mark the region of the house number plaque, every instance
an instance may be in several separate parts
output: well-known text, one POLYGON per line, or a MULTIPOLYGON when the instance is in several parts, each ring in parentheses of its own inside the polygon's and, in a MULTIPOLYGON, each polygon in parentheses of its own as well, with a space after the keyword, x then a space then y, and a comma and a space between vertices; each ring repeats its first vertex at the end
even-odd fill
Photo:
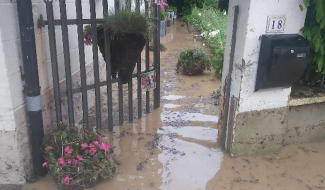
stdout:
POLYGON ((268 16, 267 20, 267 24, 266 33, 284 33, 285 26, 286 20, 286 16, 268 16))

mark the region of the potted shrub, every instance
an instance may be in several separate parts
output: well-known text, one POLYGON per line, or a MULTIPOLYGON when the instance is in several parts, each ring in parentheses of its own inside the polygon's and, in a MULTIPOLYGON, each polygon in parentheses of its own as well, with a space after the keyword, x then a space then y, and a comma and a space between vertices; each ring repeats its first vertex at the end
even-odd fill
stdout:
MULTIPOLYGON (((110 40, 111 61, 112 73, 112 77, 116 79, 116 74, 118 73, 124 85, 131 80, 134 69, 137 61, 145 45, 148 35, 149 24, 147 20, 144 16, 139 13, 122 10, 116 13, 110 13, 106 19, 105 17, 105 23, 97 26, 97 34, 99 50, 103 56, 106 62, 105 47, 105 42, 104 37, 106 33, 110 40)), ((91 42, 91 28, 89 25, 85 27, 85 44, 90 46, 91 42)))
POLYGON ((109 179, 113 177, 116 172, 116 165, 112 157, 112 150, 109 144, 105 143, 102 136, 99 132, 91 131, 86 129, 82 126, 68 127, 61 125, 51 133, 45 136, 43 142, 44 156, 46 160, 43 164, 43 166, 48 168, 49 174, 53 177, 60 187, 60 189, 64 189, 68 190, 73 189, 82 189, 93 186, 100 181, 104 179, 109 179))
POLYGON ((196 75, 201 74, 206 70, 210 70, 211 65, 206 54, 200 49, 189 49, 184 51, 180 54, 180 56, 177 65, 177 70, 178 74, 180 72, 186 75, 196 75))
POLYGON ((166 35, 166 14, 165 12, 161 12, 160 21, 160 36, 163 37, 166 35))
POLYGON ((167 27, 170 27, 173 23, 173 19, 169 18, 167 20, 167 27))
POLYGON ((177 13, 177 8, 172 6, 169 6, 167 10, 167 11, 169 14, 170 18, 174 19, 174 18, 177 13))

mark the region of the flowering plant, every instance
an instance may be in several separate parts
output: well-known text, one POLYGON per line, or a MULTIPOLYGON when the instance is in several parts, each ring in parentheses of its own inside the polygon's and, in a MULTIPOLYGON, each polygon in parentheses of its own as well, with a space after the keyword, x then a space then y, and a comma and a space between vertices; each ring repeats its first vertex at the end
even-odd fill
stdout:
POLYGON ((112 152, 110 145, 105 143, 102 136, 99 132, 91 131, 86 129, 82 126, 69 127, 63 126, 58 126, 54 132, 44 137, 43 145, 46 162, 43 163, 43 167, 47 167, 49 172, 59 185, 68 186, 88 186, 103 179, 109 179, 115 174, 116 166, 111 156, 112 152))
POLYGON ((169 5, 165 2, 158 2, 157 5, 163 7, 167 6, 169 5))

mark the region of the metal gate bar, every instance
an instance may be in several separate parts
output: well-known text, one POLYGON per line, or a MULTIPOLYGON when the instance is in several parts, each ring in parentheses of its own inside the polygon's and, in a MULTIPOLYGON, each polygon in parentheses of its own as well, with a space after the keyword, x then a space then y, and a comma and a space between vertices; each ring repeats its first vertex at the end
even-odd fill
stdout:
POLYGON ((129 121, 130 123, 133 122, 133 80, 131 79, 128 84, 128 92, 129 96, 128 100, 129 108, 129 121))
POLYGON ((62 117, 61 96, 60 91, 59 76, 58 65, 57 56, 56 39, 55 32, 54 19, 53 6, 53 2, 51 1, 45 1, 46 5, 47 16, 49 25, 48 26, 49 41, 51 58, 52 78, 53 78, 54 98, 56 114, 56 122, 58 123, 62 123, 62 117))
MULTIPOLYGON (((75 124, 73 101, 73 94, 77 93, 81 93, 82 97, 83 123, 89 127, 89 115, 88 110, 89 108, 87 96, 87 91, 91 89, 95 89, 95 97, 96 125, 99 129, 102 128, 101 101, 101 92, 100 87, 107 86, 107 91, 108 129, 113 130, 113 107, 112 84, 118 82, 118 93, 119 125, 123 124, 124 120, 123 103, 123 85, 120 79, 112 79, 111 74, 111 67, 110 42, 108 34, 104 32, 106 65, 106 81, 100 81, 99 72, 99 68, 97 28, 97 24, 105 24, 104 19, 96 19, 96 1, 89 0, 90 10, 90 19, 83 19, 82 10, 82 0, 75 0, 76 12, 76 19, 67 19, 66 0, 59 0, 60 12, 60 19, 55 20, 53 12, 53 1, 48 0, 44 0, 46 4, 47 14, 47 20, 44 21, 41 14, 39 21, 39 26, 44 26, 48 25, 51 56, 51 63, 53 79, 54 93, 54 98, 56 113, 56 123, 62 123, 62 115, 61 96, 67 96, 69 120, 70 126, 75 124), (70 57, 68 30, 68 25, 77 25, 81 84, 80 88, 72 88, 71 62, 70 57), (84 24, 91 24, 94 78, 95 78, 94 84, 87 85, 87 79, 85 55, 84 41, 83 36, 84 24), (62 36, 64 55, 64 64, 66 72, 66 91, 60 90, 60 84, 58 66, 56 41, 55 32, 55 26, 61 26, 62 30, 62 36)), ((154 11, 156 16, 153 20, 156 27, 154 31, 154 61, 153 68, 150 67, 149 40, 146 42, 145 51, 145 71, 141 72, 141 54, 137 61, 137 72, 133 74, 131 80, 128 84, 128 108, 129 122, 133 122, 134 117, 133 100, 133 78, 137 78, 138 119, 142 117, 142 94, 141 75, 150 72, 156 72, 156 88, 154 91, 154 108, 159 107, 160 95, 159 73, 160 71, 160 54, 159 50, 160 38, 159 32, 160 22, 158 18, 160 14, 159 6, 156 5, 154 11)), ((150 113, 150 92, 146 90, 146 113, 150 113)), ((104 17, 108 16, 108 4, 107 0, 102 0, 104 17)), ((148 1, 145 0, 145 16, 149 19, 149 8, 148 1)), ((121 8, 118 0, 114 0, 115 12, 121 8)), ((136 0, 136 11, 140 12, 140 0, 136 0)))
MULTIPOLYGON (((145 48, 145 62, 146 72, 149 72, 150 66, 150 61, 149 44, 149 40, 147 40, 145 48)), ((150 91, 146 91, 146 113, 149 113, 150 111, 150 91)), ((149 8, 148 1, 145 1, 145 14, 148 20, 149 16, 149 8)))
POLYGON ((154 41, 154 49, 155 47, 154 55, 154 59, 155 59, 154 63, 156 71, 156 87, 154 91, 154 107, 155 109, 160 107, 160 19, 158 19, 160 16, 161 12, 161 8, 156 3, 155 8, 155 17, 157 18, 156 21, 156 27, 154 41))
MULTIPOLYGON (((108 119, 108 129, 111 131, 113 128, 113 105, 112 86, 111 67, 111 60, 110 45, 109 38, 107 34, 108 33, 104 33, 105 47, 106 66, 106 70, 107 92, 107 101, 108 119)), ((108 5, 107 0, 103 0, 103 13, 104 17, 108 15, 108 5)), ((106 31, 107 27, 106 24, 104 28, 106 31)), ((115 8, 116 6, 116 0, 115 2, 115 8)))
POLYGON ((98 50, 98 46, 97 48, 98 43, 97 40, 98 40, 97 36, 97 32, 96 13, 96 5, 94 0, 89 0, 90 6, 91 29, 92 44, 93 56, 94 68, 95 88, 95 96, 96 116, 96 125, 100 130, 101 128, 101 103, 100 96, 101 96, 100 92, 100 88, 99 83, 100 83, 99 72, 98 50))
MULTIPOLYGON (((138 75, 137 78, 137 90, 138 106, 138 118, 141 118, 142 116, 142 94, 141 79, 141 75, 138 75)), ((141 73, 141 54, 140 56, 137 63, 137 72, 140 73, 141 73)))
POLYGON ((74 113, 73 101, 72 86, 71 65, 70 60, 70 53, 69 42, 68 31, 67 18, 66 5, 65 0, 60 0, 59 2, 60 10, 61 26, 62 36, 64 55, 65 70, 66 80, 67 97, 68 107, 69 122, 70 126, 75 124, 74 113))
POLYGON ((85 56, 84 43, 83 31, 82 14, 82 0, 76 0, 76 11, 77 23, 78 43, 80 67, 81 87, 82 99, 83 119, 84 125, 88 128, 89 123, 88 120, 88 107, 87 88, 87 84, 85 56))

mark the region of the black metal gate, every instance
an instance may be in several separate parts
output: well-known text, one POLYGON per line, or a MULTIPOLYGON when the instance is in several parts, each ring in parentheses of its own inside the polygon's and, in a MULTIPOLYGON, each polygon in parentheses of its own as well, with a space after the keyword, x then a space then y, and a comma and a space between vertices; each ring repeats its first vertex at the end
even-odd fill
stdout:
MULTIPOLYGON (((113 125, 113 101, 112 84, 118 83, 118 107, 119 125, 123 124, 124 120, 123 104, 123 85, 119 77, 115 79, 111 77, 111 66, 109 44, 109 39, 105 33, 106 65, 106 80, 100 80, 99 55, 97 44, 98 44, 97 33, 97 24, 104 24, 104 18, 98 19, 96 16, 96 0, 89 0, 90 14, 90 19, 83 18, 83 0, 75 0, 76 19, 67 19, 67 5, 65 0, 59 0, 60 15, 60 19, 54 19, 53 0, 45 0, 47 15, 47 20, 44 21, 41 14, 39 22, 40 27, 48 27, 49 42, 51 59, 51 63, 53 82, 56 122, 61 124, 63 120, 62 107, 62 100, 63 96, 67 96, 67 104, 69 125, 75 125, 74 100, 73 95, 77 93, 81 93, 82 99, 82 122, 85 126, 89 127, 89 108, 87 95, 87 91, 94 90, 95 94, 96 126, 101 129, 105 129, 102 127, 101 96, 101 91, 100 87, 106 86, 108 123, 108 129, 112 131, 113 125), (79 51, 80 73, 80 88, 73 88, 72 80, 69 39, 69 25, 77 25, 78 45, 79 51), (85 57, 84 35, 83 30, 85 24, 91 24, 94 80, 93 84, 87 84, 87 79, 85 57), (56 38, 56 26, 61 26, 64 60, 64 64, 66 83, 66 91, 62 92, 60 88, 56 38)), ((157 109, 160 105, 160 37, 159 33, 160 29, 160 21, 157 16, 160 15, 160 6, 154 6, 154 17, 150 19, 149 8, 149 2, 146 0, 144 1, 145 9, 145 15, 151 20, 154 25, 153 40, 153 48, 154 52, 153 57, 154 64, 150 65, 149 40, 147 40, 145 48, 145 71, 141 71, 141 55, 137 62, 136 73, 133 73, 132 78, 136 78, 137 82, 137 108, 138 118, 142 118, 143 108, 142 97, 141 76, 149 72, 155 72, 156 76, 156 87, 153 91, 153 107, 157 109)), ((128 108, 129 122, 133 122, 133 85, 132 80, 128 84, 128 108)), ((150 113, 150 99, 151 95, 150 91, 146 91, 145 100, 145 112, 150 113)), ((104 17, 108 15, 108 0, 102 0, 103 12, 104 17)), ((119 10, 120 4, 119 0, 114 0, 115 11, 119 10)), ((135 10, 140 12, 140 0, 135 0, 136 7, 135 10)))

